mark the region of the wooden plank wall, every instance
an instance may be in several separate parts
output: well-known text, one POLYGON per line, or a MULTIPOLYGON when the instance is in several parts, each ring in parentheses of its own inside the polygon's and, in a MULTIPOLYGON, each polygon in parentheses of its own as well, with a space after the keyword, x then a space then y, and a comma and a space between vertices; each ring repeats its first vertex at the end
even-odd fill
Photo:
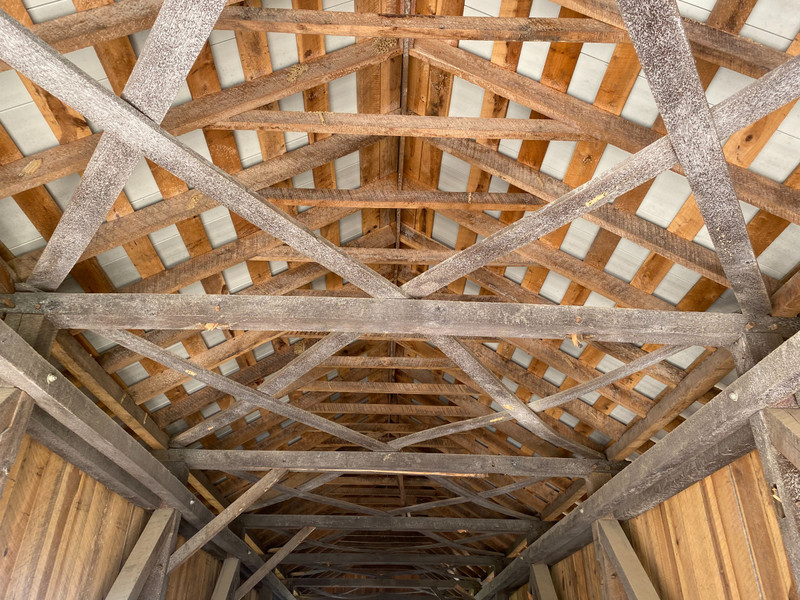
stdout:
MULTIPOLYGON (((148 512, 133 505, 44 447, 26 436, 0 502, 0 598, 8 600, 100 600, 105 596, 147 522, 148 512)), ((210 597, 221 563, 201 550, 171 575, 167 600, 196 600, 210 597)))
MULTIPOLYGON (((643 565, 663 600, 697 599, 776 600, 798 599, 798 594, 792 580, 781 539, 772 498, 760 467, 758 455, 754 451, 662 504, 623 524, 643 565)), ((560 600, 586 600, 602 598, 592 545, 552 566, 551 571, 560 600)))

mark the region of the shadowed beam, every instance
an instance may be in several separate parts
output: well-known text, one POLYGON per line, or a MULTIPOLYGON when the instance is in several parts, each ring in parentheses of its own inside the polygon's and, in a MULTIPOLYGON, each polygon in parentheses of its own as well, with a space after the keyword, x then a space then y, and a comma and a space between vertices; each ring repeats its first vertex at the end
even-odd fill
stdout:
MULTIPOLYGON (((621 13, 657 103, 675 153, 689 182, 715 248, 744 315, 770 314, 771 302, 749 236, 720 140, 712 115, 682 23, 677 4, 674 0, 617 0, 621 13)), ((775 90, 767 89, 765 94, 774 94, 775 90)))
POLYGON ((279 530, 310 526, 325 530, 382 531, 485 532, 501 534, 506 533, 526 533, 539 524, 537 519, 497 519, 475 518, 421 517, 351 516, 332 515, 247 514, 240 517, 237 522, 249 529, 279 530))
POLYGON ((287 564, 306 566, 363 565, 416 565, 474 566, 491 565, 498 563, 497 557, 455 555, 449 554, 386 554, 376 555, 350 552, 328 553, 303 552, 290 554, 282 561, 287 564))
MULTIPOLYGON (((800 388, 800 363, 796 360, 800 347, 800 335, 794 335, 729 386, 582 503, 579 510, 572 511, 526 549, 521 557, 485 586, 475 597, 479 600, 487 600, 498 590, 512 588, 527 576, 527 564, 542 562, 552 564, 583 545, 594 521, 609 515, 619 520, 629 519, 709 474, 709 467, 716 469, 729 461, 739 454, 737 447, 748 442, 739 435, 743 429, 750 435, 749 427, 743 428, 755 413, 764 408, 776 405, 800 388), (728 440, 734 440, 734 445, 729 447, 728 440)), ((752 434, 748 445, 752 448, 752 434)))
MULTIPOLYGON (((432 330, 441 335, 498 338, 566 339, 579 334, 587 339, 641 343, 725 346, 732 344, 746 328, 753 333, 776 333, 788 337, 798 331, 800 323, 797 319, 765 317, 751 320, 740 314, 715 313, 503 303, 481 303, 457 301, 331 297, 146 294, 100 294, 19 293, 0 296, 5 312, 42 314, 63 329, 106 329, 111 336, 116 329, 197 329, 222 328, 270 331, 346 332, 351 341, 363 333, 430 335, 432 330)), ((126 344, 150 348, 153 344, 126 336, 126 344)))
POLYGON ((374 474, 383 473, 408 475, 479 476, 496 473, 512 476, 560 477, 584 478, 595 472, 613 473, 627 465, 624 461, 612 462, 596 459, 528 457, 523 456, 461 455, 397 452, 339 452, 176 449, 154 452, 154 456, 163 461, 185 462, 191 470, 248 471, 261 471, 275 469, 285 469, 297 472, 361 473, 374 474))
MULTIPOLYGON (((356 578, 351 577, 345 578, 304 578, 291 578, 287 581, 294 587, 309 588, 332 587, 357 588, 440 589, 452 589, 458 586, 462 586, 466 588, 477 589, 480 585, 478 581, 464 578, 445 580, 447 579, 424 579, 356 578)), ((357 598, 358 596, 347 595, 348 598, 357 598)))
MULTIPOLYGON (((137 336, 126 331, 118 330, 99 330, 100 335, 127 347, 174 370, 185 373, 203 383, 240 399, 239 409, 249 413, 257 406, 302 423, 358 445, 375 450, 387 450, 392 449, 388 445, 337 423, 276 399, 275 397, 258 389, 252 389, 214 372, 203 368, 137 336)), ((318 342, 306 353, 282 369, 279 373, 287 372, 294 377, 289 367, 307 354, 311 354, 320 361, 328 356, 319 357, 325 342, 318 342)), ((207 428, 211 425, 203 423, 207 428)), ((274 382, 272 388, 277 386, 274 382)))
POLYGON ((266 474, 251 486, 247 490, 179 548, 170 557, 168 569, 170 573, 181 565, 226 527, 236 518, 253 504, 283 477, 288 471, 277 469, 266 474))
MULTIPOLYGON (((404 285, 403 290, 411 296, 419 297, 428 295, 497 258, 507 254, 605 204, 672 167, 678 160, 667 136, 656 141, 602 174, 544 207, 475 244, 453 257, 429 269, 404 285)), ((712 111, 719 136, 723 138, 759 119, 796 98, 800 92, 800 58, 794 58, 715 106, 712 111)), ((476 59, 444 44, 427 42, 416 44, 413 52, 416 56, 446 70, 455 71, 473 83, 484 85, 494 76, 489 62, 476 59), (468 74, 453 65, 472 70, 468 74)), ((511 93, 519 101, 526 102, 517 92, 506 88, 491 91, 511 93)))
POLYGON ((233 595, 233 600, 240 600, 264 578, 279 565, 286 555, 290 553, 306 538, 316 529, 313 527, 304 527, 276 552, 249 578, 240 586, 236 589, 233 595))
MULTIPOLYGON (((228 0, 210 0, 198 3, 194 0, 166 0, 148 36, 142 51, 120 96, 158 124, 162 121, 207 39, 218 16, 228 0)), ((140 152, 127 144, 123 136, 111 132, 103 134, 72 198, 28 280, 29 284, 39 289, 54 290, 64 281, 99 227, 141 158, 140 152)))

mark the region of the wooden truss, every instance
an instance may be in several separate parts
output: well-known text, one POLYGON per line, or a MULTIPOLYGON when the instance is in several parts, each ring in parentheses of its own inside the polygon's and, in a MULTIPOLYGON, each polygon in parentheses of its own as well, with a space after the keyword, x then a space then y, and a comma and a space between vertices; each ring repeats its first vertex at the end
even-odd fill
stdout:
MULTIPOLYGON (((529 18, 531 0, 502 0, 500 18, 462 17, 464 1, 402 3, 357 0, 354 14, 323 11, 319 0, 293 0, 294 11, 265 8, 259 0, 162 0, 76 1, 77 13, 34 25, 18 1, 7 0, 0 15, 1 68, 17 70, 61 143, 25 157, 3 130, 0 184, 47 240, 45 248, 16 257, 0 246, 0 452, 2 485, 26 431, 122 496, 154 513, 108 597, 160 597, 170 573, 202 547, 225 559, 212 599, 238 599, 260 586, 281 598, 404 598, 498 598, 529 580, 533 597, 555 598, 547 566, 595 540, 610 597, 656 597, 619 525, 758 446, 777 494, 789 494, 795 477, 797 426, 787 409, 800 385, 800 277, 764 277, 756 259, 789 223, 800 224, 799 176, 777 183, 746 169, 800 95, 800 44, 783 53, 737 36, 749 12, 733 0, 719 0, 705 25, 680 16, 674 0, 563 0, 560 18, 529 18), (636 214, 655 177, 671 170, 684 175, 693 193, 674 225, 665 229, 636 214), (617 45, 594 104, 565 94, 583 42, 617 45), (213 29, 234 31, 245 81, 222 90, 207 40, 213 29), (619 116, 641 65, 664 121, 648 128, 619 116), (164 200, 134 212, 123 189, 143 156, 164 200), (485 89, 480 117, 453 117, 447 113, 455 77, 485 89), (710 109, 704 91, 719 66, 752 76, 752 83, 710 109), (640 245, 650 256, 629 282, 604 270, 621 240, 640 245), (99 255, 122 246, 141 279, 115 288, 98 262, 99 255), (187 249, 188 259, 166 269, 148 235, 174 225, 187 249), (539 82, 516 72, 523 41, 551 42, 551 52, 539 82), (668 302, 655 291, 674 264, 694 272, 700 280, 681 300, 668 302), (330 113, 328 83, 355 73, 358 114, 330 113), (219 205, 230 210, 235 239, 213 248, 199 217, 219 205), (299 63, 273 72, 266 33, 296 34, 299 63), (600 228, 583 260, 560 249, 569 225, 579 218, 600 228), (572 162, 561 180, 540 171, 549 142, 576 141, 572 162), (92 46, 109 75, 110 91, 61 55, 92 46), (437 190, 444 155, 469 164, 467 192, 437 190), (334 160, 359 152, 360 188, 337 190, 334 160), (79 171, 83 175, 63 215, 43 185, 79 171), (232 131, 255 132, 263 161, 243 168, 232 131), (253 285, 230 294, 222 272, 243 264, 253 285), (452 40, 495 41, 490 61, 452 44, 452 40), (360 211, 362 236, 341 244, 339 223, 360 211), (626 159, 594 176, 607 144, 628 152, 626 159), (541 291, 549 272, 570 284, 558 303, 541 291), (436 220, 443 217, 459 227, 454 245, 437 240, 436 220), (201 129, 211 162, 178 137, 201 129), (356 36, 356 42, 326 55, 324 35, 356 36), (283 132, 307 132, 309 145, 287 152, 283 132), (729 289, 739 310, 706 312, 729 289), (531 119, 505 119, 510 100, 532 110, 531 119), (523 140, 516 160, 499 151, 499 139, 523 140), (305 112, 277 110, 293 94, 302 94, 305 112), (137 59, 127 36, 150 28, 137 59), (293 188, 291 178, 311 171, 315 188, 293 188), (178 523, 193 530, 190 540, 174 552, 178 523), (715 251, 691 241, 705 224, 715 251), (738 201, 755 205, 760 217, 746 223, 738 201), (170 107, 185 80, 193 99, 170 107), (739 376, 722 391, 713 388, 735 367, 739 376), (508 194, 489 190, 492 178, 510 183, 508 194), (68 276, 88 294, 63 293, 68 276), (506 275, 508 267, 525 269, 521 284, 506 275), (137 382, 125 377, 134 367, 147 373, 137 382), (680 415, 695 402, 703 405, 687 420, 680 415), (758 148, 738 154, 729 148, 749 143, 758 148), (202 294, 174 293, 199 283, 202 294), (610 302, 586 304, 593 293, 610 302), (98 354, 99 339, 114 345, 98 354)), ((796 578, 800 571, 796 514, 789 510, 784 535, 796 578)))

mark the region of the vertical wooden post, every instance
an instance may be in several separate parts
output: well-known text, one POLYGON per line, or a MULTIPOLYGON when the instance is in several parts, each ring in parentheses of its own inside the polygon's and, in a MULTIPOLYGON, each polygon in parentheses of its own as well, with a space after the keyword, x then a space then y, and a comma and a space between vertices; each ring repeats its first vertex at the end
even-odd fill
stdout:
POLYGON ((558 600, 550 571, 548 565, 541 563, 531 564, 530 571, 530 576, 529 587, 533 600, 558 600))
POLYGON ((239 584, 239 579, 240 561, 233 557, 229 557, 224 561, 213 591, 210 600, 231 600, 235 589, 239 584))

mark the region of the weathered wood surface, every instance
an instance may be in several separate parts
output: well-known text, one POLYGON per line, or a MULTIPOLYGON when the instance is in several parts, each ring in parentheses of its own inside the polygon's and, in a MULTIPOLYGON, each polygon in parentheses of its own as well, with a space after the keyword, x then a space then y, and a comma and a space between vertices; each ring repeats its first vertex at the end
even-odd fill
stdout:
POLYGON ((176 450, 156 451, 154 455, 163 461, 184 461, 190 469, 211 470, 254 470, 287 469, 291 471, 367 473, 393 473, 456 476, 474 476, 491 473, 504 473, 508 475, 531 476, 583 477, 594 471, 614 472, 626 464, 596 459, 550 458, 515 456, 468 456, 397 452, 369 452, 349 453, 298 451, 199 450, 182 449, 176 450))
POLYGON ((659 600, 659 596, 643 568, 634 550, 618 522, 613 519, 599 519, 595 525, 595 530, 596 541, 603 550, 619 580, 628 598, 632 600, 659 600))
MULTIPOLYGON (((797 319, 764 317, 752 321, 740 314, 705 313, 512 304, 324 297, 191 296, 132 294, 17 294, 0 298, 12 302, 9 312, 43 314, 63 329, 186 329, 227 328, 269 331, 293 330, 364 333, 425 334, 434 329, 438 334, 501 337, 560 339, 580 335, 600 340, 648 343, 729 345, 752 323, 748 331, 791 335, 799 329, 797 319)), ((150 346, 146 341, 126 337, 127 344, 150 346)))

